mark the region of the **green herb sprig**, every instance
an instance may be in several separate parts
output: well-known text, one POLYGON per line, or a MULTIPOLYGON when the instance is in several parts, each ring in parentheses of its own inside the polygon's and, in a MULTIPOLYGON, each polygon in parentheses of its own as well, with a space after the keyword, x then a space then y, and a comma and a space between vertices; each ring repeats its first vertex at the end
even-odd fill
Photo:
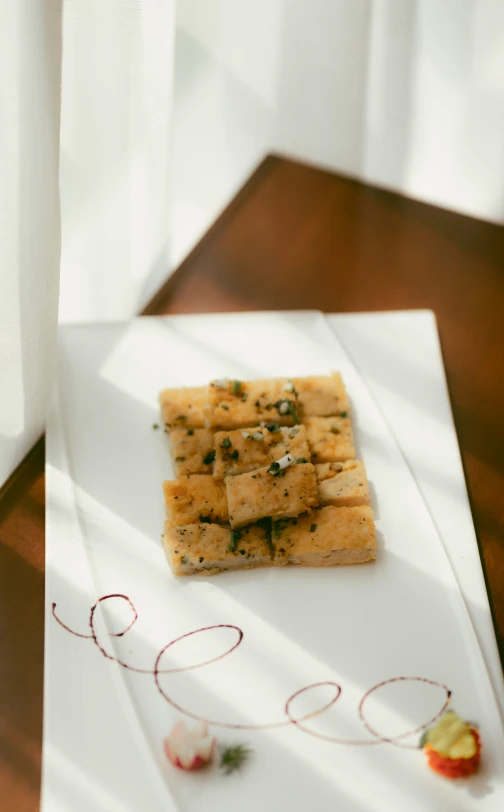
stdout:
POLYGON ((226 775, 228 775, 240 770, 253 753, 252 749, 245 743, 240 743, 236 744, 222 746, 220 750, 220 763, 219 765, 226 775))
POLYGON ((291 401, 289 401, 288 413, 289 413, 293 420, 294 424, 299 424, 299 419, 294 403, 291 401))

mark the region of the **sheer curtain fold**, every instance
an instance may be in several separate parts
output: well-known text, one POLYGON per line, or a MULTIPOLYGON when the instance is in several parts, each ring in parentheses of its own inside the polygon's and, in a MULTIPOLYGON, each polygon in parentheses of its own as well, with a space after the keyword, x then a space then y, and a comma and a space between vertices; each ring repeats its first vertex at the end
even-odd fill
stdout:
POLYGON ((175 19, 175 0, 65 0, 63 7, 63 67, 60 177, 62 224, 60 319, 64 321, 101 321, 129 318, 146 300, 168 271, 169 189, 170 131, 175 19))
POLYGON ((60 228, 58 182, 61 68, 61 19, 59 3, 36 0, 9 0, 2 4, 0 16, 0 151, 1 165, 0 202, 0 486, 4 482, 43 431, 55 357, 58 299, 60 244, 60 228))
POLYGON ((150 297, 168 270, 169 139, 170 131, 175 18, 175 0, 4 0, 0 10, 0 155, 2 164, 0 190, 0 487, 43 431, 54 371, 58 314, 65 321, 127 319, 150 297))

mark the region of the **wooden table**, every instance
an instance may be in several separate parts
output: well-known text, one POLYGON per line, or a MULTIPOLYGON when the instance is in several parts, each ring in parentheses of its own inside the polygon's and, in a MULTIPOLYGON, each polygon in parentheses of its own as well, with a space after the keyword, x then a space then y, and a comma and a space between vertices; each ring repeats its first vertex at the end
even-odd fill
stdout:
MULTIPOLYGON (((268 157, 144 312, 150 314, 244 310, 318 308, 329 312, 419 308, 433 308, 438 319, 457 429, 471 497, 475 523, 502 657, 504 653, 504 398, 503 360, 504 332, 504 229, 378 190, 349 179, 272 156, 268 157)), ((0 789, 3 809, 19 812, 38 810, 40 781, 43 666, 44 556, 44 446, 40 442, 0 495, 0 789)))

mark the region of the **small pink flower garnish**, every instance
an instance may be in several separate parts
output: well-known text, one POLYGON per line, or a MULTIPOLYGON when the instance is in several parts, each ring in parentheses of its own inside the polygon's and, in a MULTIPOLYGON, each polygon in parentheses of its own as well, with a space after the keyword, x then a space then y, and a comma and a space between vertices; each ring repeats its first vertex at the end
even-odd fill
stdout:
POLYGON ((183 721, 179 721, 174 727, 169 735, 164 741, 164 749, 167 757, 174 766, 186 770, 194 770, 200 768, 212 759, 216 743, 215 737, 210 736, 207 723, 199 722, 190 730, 183 721))

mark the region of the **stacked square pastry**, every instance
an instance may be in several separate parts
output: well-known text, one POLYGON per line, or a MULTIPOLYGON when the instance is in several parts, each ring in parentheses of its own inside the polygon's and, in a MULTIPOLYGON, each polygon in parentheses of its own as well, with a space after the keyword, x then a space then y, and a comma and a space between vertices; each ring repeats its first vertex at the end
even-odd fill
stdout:
POLYGON ((301 564, 313 566, 358 563, 376 559, 375 530, 365 466, 356 458, 348 398, 340 374, 327 376, 249 381, 217 380, 202 388, 166 389, 159 394, 165 429, 169 436, 177 480, 163 482, 167 515, 163 543, 172 572, 177 575, 213 574, 223 570, 272 565, 301 564))

